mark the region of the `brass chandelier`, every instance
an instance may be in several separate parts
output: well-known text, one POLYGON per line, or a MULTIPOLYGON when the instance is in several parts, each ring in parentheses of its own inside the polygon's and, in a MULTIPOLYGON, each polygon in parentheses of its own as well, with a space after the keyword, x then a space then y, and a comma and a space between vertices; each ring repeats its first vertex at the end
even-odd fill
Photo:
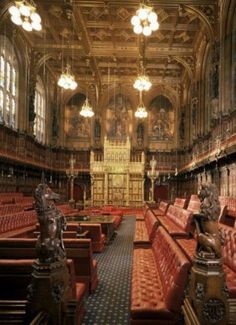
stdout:
POLYGON ((145 36, 149 36, 151 35, 153 31, 155 31, 159 29, 158 17, 156 13, 154 12, 152 7, 143 3, 139 6, 141 7, 136 11, 136 15, 134 15, 131 19, 131 24, 133 25, 133 29, 134 33, 138 34, 142 34, 145 36))
POLYGON ((36 6, 34 2, 32 0, 30 1, 22 0, 24 1, 15 1, 15 5, 12 5, 8 10, 11 16, 11 21, 15 24, 19 26, 22 26, 23 29, 29 32, 33 30, 40 31, 42 28, 40 15, 36 12, 36 6))

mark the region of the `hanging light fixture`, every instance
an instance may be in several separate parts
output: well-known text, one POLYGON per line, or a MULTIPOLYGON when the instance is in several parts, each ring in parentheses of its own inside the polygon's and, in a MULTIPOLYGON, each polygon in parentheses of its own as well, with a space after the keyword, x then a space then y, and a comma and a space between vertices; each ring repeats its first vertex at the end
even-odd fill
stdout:
POLYGON ((133 87, 139 91, 140 92, 145 91, 149 91, 150 87, 151 89, 152 84, 149 78, 145 73, 145 66, 144 68, 145 62, 145 41, 143 41, 142 55, 142 59, 140 62, 140 69, 139 67, 140 72, 138 76, 133 85, 133 87))
POLYGON ((144 4, 143 2, 140 6, 140 8, 136 11, 136 15, 134 15, 131 19, 131 24, 133 25, 133 29, 134 33, 138 34, 142 34, 145 36, 149 36, 151 35, 153 31, 155 31, 159 29, 158 17, 156 13, 154 12, 152 7, 144 4))
POLYGON ((144 75, 139 75, 135 81, 133 85, 133 87, 139 91, 147 91, 151 88, 152 84, 150 81, 148 76, 144 75))
POLYGON ((80 113, 80 115, 84 117, 88 117, 91 118, 94 114, 92 106, 89 104, 88 97, 88 90, 87 73, 89 64, 89 60, 86 60, 87 67, 86 72, 86 98, 84 104, 82 106, 80 113))
POLYGON ((23 29, 27 31, 31 31, 33 30, 40 31, 42 28, 40 15, 36 12, 36 6, 34 2, 35 1, 29 0, 31 1, 22 0, 24 1, 15 1, 15 5, 14 5, 9 8, 9 12, 11 16, 11 21, 15 24, 19 26, 22 26, 23 29))
POLYGON ((63 87, 61 88, 75 90, 77 87, 77 82, 75 80, 75 76, 71 73, 70 69, 71 69, 69 64, 67 64, 67 65, 64 72, 61 75, 58 81, 58 86, 63 87))
POLYGON ((142 91, 140 91, 139 94, 140 94, 139 99, 139 104, 135 113, 135 117, 141 119, 143 119, 147 117, 148 116, 148 112, 147 112, 142 100, 142 91))
POLYGON ((94 114, 92 106, 90 105, 88 101, 88 97, 86 97, 86 99, 81 109, 80 114, 81 116, 86 117, 92 117, 94 114))

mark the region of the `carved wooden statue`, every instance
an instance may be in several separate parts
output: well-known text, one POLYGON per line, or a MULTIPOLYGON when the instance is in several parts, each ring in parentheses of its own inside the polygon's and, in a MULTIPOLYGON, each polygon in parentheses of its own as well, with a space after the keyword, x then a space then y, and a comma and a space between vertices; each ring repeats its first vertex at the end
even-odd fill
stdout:
POLYGON ((191 271, 190 278, 183 306, 183 311, 186 325, 198 325, 205 324, 224 325, 228 324, 229 312, 229 307, 227 290, 225 276, 222 263, 221 252, 221 238, 218 229, 218 219, 220 212, 220 207, 217 188, 214 184, 205 184, 201 186, 198 195, 201 202, 200 211, 193 216, 196 224, 197 240, 197 247, 195 255, 193 259, 193 265, 191 271))
MULTIPOLYGON (((40 225, 40 235, 36 245, 36 249, 38 257, 33 264, 33 268, 31 284, 28 287, 27 303, 25 324, 31 324, 32 320, 44 310, 51 319, 47 323, 59 325, 70 324, 78 324, 77 313, 78 303, 75 298, 72 280, 68 271, 66 256, 62 237, 65 226, 65 221, 64 217, 56 207, 54 201, 59 199, 59 195, 53 192, 47 185, 42 183, 37 186, 35 193, 35 207, 40 225)), ((39 322, 45 325, 46 322, 39 322)))
POLYGON ((197 248, 197 254, 203 258, 208 253, 208 257, 217 258, 221 258, 221 239, 219 231, 217 222, 220 212, 220 204, 218 198, 218 190, 214 184, 205 184, 201 186, 198 195, 201 202, 200 211, 194 214, 194 219, 196 224, 197 238, 198 243, 197 248))
POLYGON ((36 189, 35 194, 35 208, 37 213, 38 219, 40 226, 40 235, 37 242, 36 247, 37 252, 38 256, 40 262, 44 262, 51 263, 65 258, 65 252, 62 235, 65 228, 65 219, 61 212, 55 207, 54 201, 59 199, 59 195, 55 193, 45 184, 39 184, 36 189))

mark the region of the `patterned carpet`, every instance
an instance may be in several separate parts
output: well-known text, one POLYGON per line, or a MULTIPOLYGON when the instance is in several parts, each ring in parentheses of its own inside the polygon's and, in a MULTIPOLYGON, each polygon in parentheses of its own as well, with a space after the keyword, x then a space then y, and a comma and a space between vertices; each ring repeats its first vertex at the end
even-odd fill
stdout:
POLYGON ((124 217, 121 225, 114 240, 110 245, 106 246, 105 250, 100 254, 95 254, 95 257, 98 261, 99 284, 94 294, 90 295, 85 302, 86 314, 81 325, 124 325, 129 324, 130 293, 131 277, 132 254, 133 248, 133 238, 135 221, 135 217, 124 217))

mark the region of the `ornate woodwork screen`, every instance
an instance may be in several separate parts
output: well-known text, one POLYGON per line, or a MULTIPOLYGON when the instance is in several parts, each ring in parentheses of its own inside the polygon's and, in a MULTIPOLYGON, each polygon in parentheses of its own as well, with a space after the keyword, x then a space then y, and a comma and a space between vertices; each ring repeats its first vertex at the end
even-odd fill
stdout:
POLYGON ((98 158, 92 151, 91 153, 90 168, 92 180, 92 204, 96 206, 110 204, 118 206, 124 205, 139 206, 143 204, 144 198, 143 199, 144 192, 143 188, 144 178, 144 153, 140 154, 135 157, 135 161, 131 161, 130 151, 131 147, 129 137, 125 140, 110 140, 105 137, 104 142, 104 156, 102 160, 99 154, 98 158))

